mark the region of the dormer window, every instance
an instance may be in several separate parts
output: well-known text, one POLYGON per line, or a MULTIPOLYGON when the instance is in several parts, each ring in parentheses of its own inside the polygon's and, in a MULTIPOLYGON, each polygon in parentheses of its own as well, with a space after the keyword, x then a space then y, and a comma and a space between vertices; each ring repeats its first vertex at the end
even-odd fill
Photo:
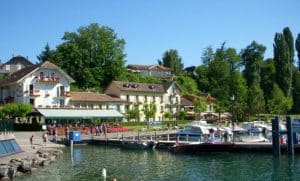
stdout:
POLYGON ((154 89, 156 87, 153 85, 149 85, 149 89, 154 89))

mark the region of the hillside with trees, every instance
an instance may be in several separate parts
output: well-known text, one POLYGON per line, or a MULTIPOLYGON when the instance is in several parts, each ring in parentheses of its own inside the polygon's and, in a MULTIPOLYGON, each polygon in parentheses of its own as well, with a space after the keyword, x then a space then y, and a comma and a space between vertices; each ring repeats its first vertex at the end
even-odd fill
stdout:
MULTIPOLYGON (((176 49, 169 49, 162 53, 162 57, 158 59, 158 64, 171 68, 172 73, 175 75, 175 79, 181 86, 185 94, 190 94, 209 93, 217 99, 216 109, 220 112, 231 111, 233 103, 230 97, 235 96, 234 105, 234 109, 238 119, 242 119, 262 113, 282 114, 289 113, 300 114, 300 33, 294 42, 292 31, 286 26, 282 32, 275 33, 274 38, 274 56, 265 58, 264 54, 266 50, 265 46, 255 41, 250 42, 248 46, 239 51, 232 47, 228 47, 224 41, 219 48, 214 49, 210 46, 204 49, 202 53, 199 53, 199 63, 193 66, 195 70, 187 71, 184 67, 184 61, 176 49), (297 51, 298 63, 294 61, 295 49, 297 51)), ((112 28, 95 24, 81 27, 75 32, 66 32, 62 39, 63 42, 53 49, 47 44, 44 49, 38 57, 39 61, 50 61, 61 67, 65 71, 76 80, 76 85, 72 86, 72 89, 101 91, 113 80, 153 83, 160 83, 164 80, 143 76, 126 71, 125 65, 126 61, 125 44, 125 40, 118 37, 116 33, 112 28)), ((131 117, 135 118, 134 110, 131 117)))

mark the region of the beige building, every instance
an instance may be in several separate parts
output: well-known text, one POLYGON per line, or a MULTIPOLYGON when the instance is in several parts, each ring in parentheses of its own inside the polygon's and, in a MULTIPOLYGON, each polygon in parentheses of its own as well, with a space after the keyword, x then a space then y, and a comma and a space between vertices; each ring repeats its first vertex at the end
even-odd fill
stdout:
POLYGON ((140 116, 139 121, 145 121, 146 119, 142 109, 145 104, 154 103, 157 109, 155 117, 150 119, 152 121, 159 121, 163 120, 163 115, 164 117, 165 112, 170 112, 171 114, 175 114, 180 111, 181 93, 181 89, 176 82, 170 82, 162 84, 158 84, 142 83, 130 82, 114 81, 106 88, 105 93, 110 96, 119 98, 127 102, 120 107, 120 112, 126 115, 127 111, 135 107, 140 111, 140 116))
POLYGON ((172 79, 173 77, 172 73, 171 75, 171 70, 170 68, 159 65, 137 65, 129 64, 127 67, 128 71, 132 72, 146 76, 151 76, 166 79, 172 79))
POLYGON ((104 94, 97 93, 93 92, 71 92, 70 95, 70 105, 68 105, 72 108, 79 109, 98 109, 107 110, 111 109, 115 110, 120 111, 122 105, 126 103, 126 101, 124 101, 119 98, 112 97, 108 95, 104 94))

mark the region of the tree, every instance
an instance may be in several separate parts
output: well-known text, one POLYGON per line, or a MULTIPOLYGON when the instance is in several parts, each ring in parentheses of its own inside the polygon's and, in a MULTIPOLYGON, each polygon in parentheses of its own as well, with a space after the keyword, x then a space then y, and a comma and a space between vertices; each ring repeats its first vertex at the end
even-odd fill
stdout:
POLYGON ((241 52, 241 56, 242 62, 245 67, 244 72, 244 76, 246 80, 248 88, 254 84, 254 82, 260 82, 260 70, 263 59, 263 54, 265 53, 266 47, 261 44, 258 44, 258 43, 254 41, 244 49, 241 52))
POLYGON ((127 111, 129 121, 130 120, 132 119, 139 120, 140 114, 140 112, 138 108, 136 107, 133 108, 127 111))
POLYGON ((143 111, 146 118, 149 123, 150 118, 151 118, 155 117, 156 111, 157 113, 157 108, 155 104, 153 103, 147 104, 147 103, 143 105, 143 111))
POLYGON ((197 85, 194 79, 187 75, 182 74, 177 77, 177 81, 179 84, 183 89, 183 93, 190 93, 195 94, 199 93, 199 91, 197 87, 197 85))
POLYGON ((52 61, 52 60, 54 57, 55 52, 56 51, 52 50, 51 49, 48 43, 47 43, 44 48, 44 49, 41 53, 41 54, 37 56, 37 58, 40 62, 41 63, 47 61, 52 61))
POLYGON ((289 46, 289 42, 285 40, 289 38, 284 36, 286 35, 281 33, 276 33, 275 35, 273 47, 274 47, 274 59, 276 71, 276 81, 281 90, 283 91, 285 96, 291 96, 292 80, 292 65, 291 54, 289 46))
POLYGON ((167 119, 168 119, 169 122, 170 120, 172 116, 173 115, 169 112, 165 112, 164 114, 164 118, 167 119))
POLYGON ((297 51, 298 63, 298 70, 300 70, 300 33, 299 33, 296 40, 295 45, 295 47, 297 51))
POLYGON ((199 91, 200 89, 203 92, 209 92, 210 88, 209 90, 209 81, 207 73, 208 75, 208 67, 207 67, 203 65, 196 67, 196 80, 199 91))
POLYGON ((206 109, 206 101, 204 97, 200 97, 195 99, 194 99, 193 103, 194 105, 194 109, 197 116, 198 114, 198 119, 202 118, 201 117, 201 112, 204 112, 206 109))
POLYGON ((179 75, 182 71, 183 67, 182 59, 179 55, 177 50, 173 49, 171 49, 167 51, 163 54, 162 60, 162 64, 163 66, 171 68, 171 72, 175 75, 179 75))
POLYGON ((66 32, 62 38, 64 42, 57 46, 54 63, 63 68, 68 74, 74 78, 79 86, 85 88, 89 88, 93 87, 102 88, 106 87, 111 81, 116 79, 125 72, 125 55, 124 50, 125 42, 123 39, 119 39, 113 29, 106 26, 101 26, 95 23, 85 27, 81 27, 75 32, 66 32))
POLYGON ((22 104, 13 103, 9 103, 11 104, 7 104, 2 108, 2 112, 4 116, 10 118, 10 119, 21 118, 25 118, 27 114, 31 112, 32 110, 32 106, 30 104, 26 104, 20 103, 22 104))
POLYGON ((213 60, 214 56, 214 52, 211 46, 209 46, 205 48, 202 54, 201 59, 202 64, 207 67, 212 60, 213 60))
POLYGON ((264 112, 265 108, 265 104, 263 94, 263 92, 259 85, 259 83, 255 82, 249 87, 248 91, 247 108, 248 111, 247 112, 248 114, 253 116, 262 112, 264 112))
POLYGON ((294 72, 293 79, 293 104, 292 113, 296 114, 300 114, 300 72, 299 70, 295 70, 294 72))
POLYGON ((279 88, 277 84, 274 84, 273 89, 271 93, 271 97, 268 101, 267 105, 268 109, 271 114, 286 114, 288 110, 290 110, 292 107, 292 100, 290 97, 286 97, 283 93, 281 89, 279 88))
POLYGON ((263 89, 265 101, 266 104, 271 97, 271 93, 273 89, 274 84, 276 83, 275 79, 276 73, 274 62, 274 60, 272 59, 268 59, 262 62, 261 70, 260 74, 261 80, 260 84, 262 89, 263 89))

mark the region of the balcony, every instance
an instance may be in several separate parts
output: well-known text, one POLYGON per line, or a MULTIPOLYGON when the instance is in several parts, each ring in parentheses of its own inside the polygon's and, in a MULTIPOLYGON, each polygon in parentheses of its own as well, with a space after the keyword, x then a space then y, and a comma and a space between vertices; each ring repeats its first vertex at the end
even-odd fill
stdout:
POLYGON ((70 97, 71 95, 70 96, 70 91, 63 91, 60 93, 60 97, 70 97))
POLYGON ((34 90, 29 90, 29 96, 36 97, 40 96, 39 92, 41 92, 37 89, 32 89, 34 90))
POLYGON ((38 82, 43 83, 59 83, 60 79, 59 77, 49 76, 39 76, 37 77, 38 81, 38 82))

